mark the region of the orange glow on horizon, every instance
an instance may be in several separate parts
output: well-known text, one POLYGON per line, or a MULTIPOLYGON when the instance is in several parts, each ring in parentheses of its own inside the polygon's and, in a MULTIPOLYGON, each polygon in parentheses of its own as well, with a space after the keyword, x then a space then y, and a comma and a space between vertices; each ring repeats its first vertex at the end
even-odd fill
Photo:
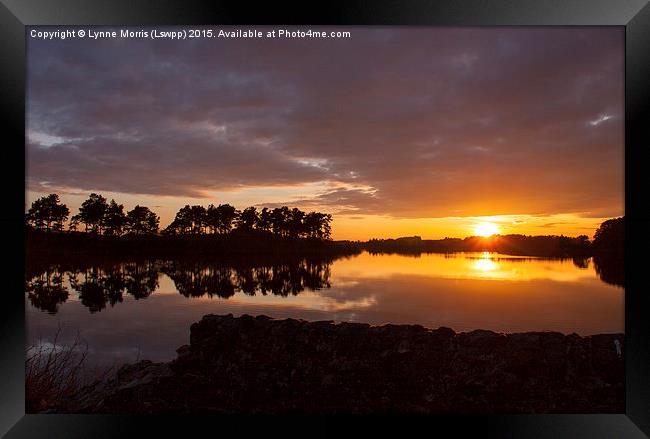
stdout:
POLYGON ((567 213, 542 216, 530 215, 504 215, 480 217, 469 216, 465 217, 417 218, 395 218, 379 215, 334 215, 334 220, 332 224, 332 239, 337 240, 351 240, 386 239, 413 236, 419 236, 423 239, 463 238, 474 235, 489 237, 495 234, 502 235, 516 234, 527 235, 561 235, 573 237, 586 234, 591 240, 595 232, 601 223, 610 218, 600 218, 582 217, 576 214, 567 213), (483 228, 483 224, 491 224, 483 228))

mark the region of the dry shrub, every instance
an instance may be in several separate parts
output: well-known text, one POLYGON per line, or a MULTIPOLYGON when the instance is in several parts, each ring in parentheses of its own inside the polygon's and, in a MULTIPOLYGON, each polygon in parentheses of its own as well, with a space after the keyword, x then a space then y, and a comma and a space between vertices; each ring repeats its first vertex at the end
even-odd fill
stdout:
POLYGON ((78 334, 72 344, 67 346, 59 344, 60 329, 59 327, 51 344, 39 342, 27 348, 26 357, 25 397, 27 413, 35 413, 57 408, 57 404, 64 398, 72 395, 84 384, 83 370, 88 350, 87 346, 80 343, 78 334))

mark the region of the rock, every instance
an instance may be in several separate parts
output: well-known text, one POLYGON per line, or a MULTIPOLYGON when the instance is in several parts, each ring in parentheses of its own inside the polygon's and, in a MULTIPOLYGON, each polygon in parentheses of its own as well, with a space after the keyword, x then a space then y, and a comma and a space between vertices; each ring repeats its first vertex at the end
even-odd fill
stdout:
POLYGON ((182 357, 183 356, 188 355, 191 353, 191 349, 190 345, 182 345, 176 350, 178 357, 182 357))
POLYGON ((276 320, 266 316, 242 316, 236 319, 231 314, 224 316, 208 315, 190 327, 190 344, 179 347, 177 359, 169 363, 140 362, 122 367, 113 380, 85 388, 61 412, 124 413, 345 413, 396 412, 425 413, 620 413, 624 411, 624 364, 616 346, 623 352, 623 334, 606 334, 587 337, 549 332, 503 334, 482 330, 458 334, 448 327, 430 330, 418 325, 394 325, 372 326, 360 323, 309 322, 295 319, 276 320))

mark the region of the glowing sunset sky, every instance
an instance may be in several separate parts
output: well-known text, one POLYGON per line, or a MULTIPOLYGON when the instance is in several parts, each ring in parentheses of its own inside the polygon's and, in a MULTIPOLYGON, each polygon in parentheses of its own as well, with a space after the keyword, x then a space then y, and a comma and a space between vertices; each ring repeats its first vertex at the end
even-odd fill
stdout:
POLYGON ((160 215, 162 228, 170 223, 176 211, 185 204, 230 203, 241 209, 251 205, 274 207, 280 205, 333 213, 333 239, 361 239, 418 235, 427 238, 471 236, 477 223, 491 221, 504 233, 590 235, 604 219, 623 215, 624 129, 623 28, 475 28, 364 28, 350 28, 350 39, 201 39, 184 41, 132 39, 28 41, 27 152, 27 205, 44 194, 58 193, 74 214, 91 191, 132 207, 136 204, 147 205, 160 215))

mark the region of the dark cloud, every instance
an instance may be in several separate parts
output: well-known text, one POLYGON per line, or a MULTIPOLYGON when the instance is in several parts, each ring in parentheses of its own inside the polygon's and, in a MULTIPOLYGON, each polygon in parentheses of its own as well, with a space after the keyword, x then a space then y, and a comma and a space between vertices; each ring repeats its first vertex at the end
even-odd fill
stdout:
POLYGON ((202 191, 323 182, 334 188, 302 203, 328 205, 342 212, 361 214, 379 213, 402 217, 420 217, 577 212, 590 216, 596 213, 623 213, 623 30, 614 28, 538 28, 351 28, 351 39, 299 40, 102 40, 28 41, 28 184, 30 188, 57 187, 162 195, 201 196, 202 191))
POLYGON ((539 227, 544 228, 550 228, 554 227, 558 225, 570 224, 571 223, 563 222, 552 222, 550 223, 546 223, 539 226, 539 227))

